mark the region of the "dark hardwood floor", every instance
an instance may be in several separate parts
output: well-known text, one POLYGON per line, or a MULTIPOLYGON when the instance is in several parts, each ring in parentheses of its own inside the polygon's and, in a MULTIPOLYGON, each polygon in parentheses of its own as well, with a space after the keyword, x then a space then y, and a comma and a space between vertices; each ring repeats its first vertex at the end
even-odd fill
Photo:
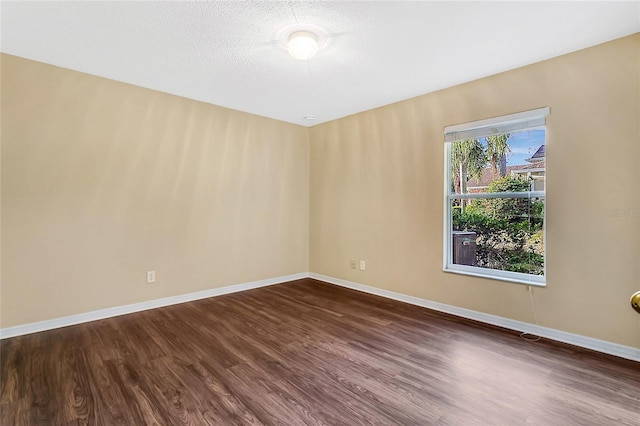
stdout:
POLYGON ((529 342, 513 332, 308 279, 0 341, 1 357, 1 425, 68 424, 124 425, 320 425, 594 425, 640 425, 640 363, 633 362, 550 341, 529 342))

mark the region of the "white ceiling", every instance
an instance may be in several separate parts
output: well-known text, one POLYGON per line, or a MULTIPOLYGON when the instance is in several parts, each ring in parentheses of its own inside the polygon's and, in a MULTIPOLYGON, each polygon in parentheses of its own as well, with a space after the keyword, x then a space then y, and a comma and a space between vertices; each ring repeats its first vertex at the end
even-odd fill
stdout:
POLYGON ((631 34, 640 31, 640 0, 623 2, 286 2, 249 1, 243 2, 1 2, 1 50, 6 53, 272 118, 309 126, 532 63, 631 34), (307 24, 321 27, 327 37, 326 47, 307 63, 290 58, 280 41, 294 24, 307 24), (316 121, 304 121, 305 115, 315 115, 316 121))

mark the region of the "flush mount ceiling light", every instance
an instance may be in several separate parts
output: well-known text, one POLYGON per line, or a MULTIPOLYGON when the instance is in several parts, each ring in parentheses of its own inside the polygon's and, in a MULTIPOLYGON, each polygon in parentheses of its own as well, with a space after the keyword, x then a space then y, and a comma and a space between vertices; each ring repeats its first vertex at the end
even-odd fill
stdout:
POLYGON ((288 52, 290 56, 296 59, 304 61, 313 58, 317 53, 326 48, 329 44, 330 39, 334 37, 333 35, 317 25, 305 23, 299 23, 287 26, 279 30, 272 39, 272 43, 279 48, 288 52))
POLYGON ((290 55, 294 58, 300 60, 309 60, 319 51, 318 36, 312 32, 303 30, 294 32, 288 37, 287 49, 290 55))

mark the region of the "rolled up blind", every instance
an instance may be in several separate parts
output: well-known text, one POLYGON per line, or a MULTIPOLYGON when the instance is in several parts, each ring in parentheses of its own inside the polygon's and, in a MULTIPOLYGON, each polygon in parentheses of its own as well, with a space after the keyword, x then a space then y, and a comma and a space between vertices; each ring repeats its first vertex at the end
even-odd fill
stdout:
POLYGON ((452 142, 460 140, 476 139, 483 137, 491 136, 544 126, 546 123, 546 117, 550 111, 550 107, 545 107, 527 111, 461 124, 449 126, 445 127, 445 142, 452 142))

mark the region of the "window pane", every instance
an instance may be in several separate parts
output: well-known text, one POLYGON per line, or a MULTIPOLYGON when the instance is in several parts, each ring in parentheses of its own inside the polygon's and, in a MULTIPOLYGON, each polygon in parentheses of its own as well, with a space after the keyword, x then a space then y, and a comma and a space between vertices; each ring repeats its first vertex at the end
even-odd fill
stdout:
POLYGON ((452 142, 450 159, 451 169, 450 189, 452 194, 492 192, 502 192, 494 188, 500 179, 509 176, 519 177, 528 182, 530 191, 545 191, 545 128, 540 128, 514 132, 490 137, 452 142))
POLYGON ((484 268, 538 275, 544 275, 544 211, 545 205, 543 199, 516 198, 500 198, 496 199, 456 200, 451 200, 452 222, 451 237, 452 259, 453 264, 476 266, 484 268))

